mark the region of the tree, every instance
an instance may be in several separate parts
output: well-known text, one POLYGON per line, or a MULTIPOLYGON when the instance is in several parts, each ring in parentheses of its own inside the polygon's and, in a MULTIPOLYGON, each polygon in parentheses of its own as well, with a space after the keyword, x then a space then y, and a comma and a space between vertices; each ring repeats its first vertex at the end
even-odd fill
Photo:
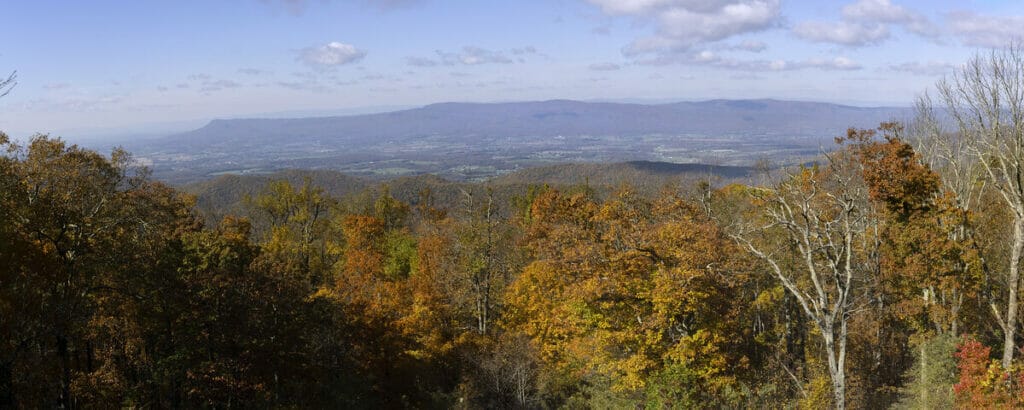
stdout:
POLYGON ((908 381, 902 390, 902 400, 898 403, 897 408, 915 409, 954 408, 953 392, 950 387, 957 383, 957 372, 954 354, 956 350, 957 338, 949 334, 933 336, 925 340, 918 340, 919 347, 915 366, 907 371, 906 377, 908 381))
POLYGON ((0 80, 0 97, 3 97, 9 94, 13 88, 17 85, 16 78, 17 80, 17 71, 13 71, 6 79, 0 80))
POLYGON ((567 195, 551 189, 535 198, 527 240, 535 258, 508 288, 505 324, 510 330, 524 333, 535 343, 542 361, 571 385, 567 394, 596 407, 611 405, 604 400, 640 401, 646 392, 653 396, 685 396, 688 403, 727 405, 720 394, 736 386, 737 375, 746 369, 747 359, 740 350, 738 316, 741 305, 734 303, 739 285, 744 282, 746 265, 736 258, 735 245, 698 207, 670 193, 651 201, 625 187, 602 204, 583 194, 567 195), (646 389, 655 379, 664 388, 684 383, 688 388, 667 393, 661 388, 646 389), (584 386, 606 386, 594 389, 584 386))
POLYGON ((855 287, 874 271, 872 256, 876 251, 878 223, 868 199, 868 193, 858 165, 848 152, 840 151, 826 155, 825 169, 818 166, 804 167, 773 187, 750 189, 754 199, 763 207, 763 211, 734 228, 733 238, 766 263, 773 274, 799 303, 805 313, 817 327, 823 342, 832 385, 833 403, 837 409, 845 408, 847 338, 849 321, 856 308, 853 300, 855 287))
POLYGON ((461 272, 469 286, 473 301, 473 309, 477 333, 487 334, 491 323, 497 315, 495 311, 499 300, 498 296, 511 276, 512 254, 509 226, 500 222, 493 190, 488 187, 485 197, 478 202, 474 194, 463 190, 464 206, 467 215, 459 230, 457 243, 461 254, 461 272))
MULTIPOLYGON (((940 137, 939 141, 953 141, 968 158, 959 158, 944 154, 943 159, 967 176, 975 166, 980 169, 988 186, 997 192, 1006 206, 1010 209, 1012 217, 1008 259, 1005 272, 1006 299, 1001 309, 993 299, 990 309, 1003 333, 1002 366, 1007 369, 1011 366, 1015 352, 1018 323, 1020 276, 1020 261, 1024 251, 1024 178, 1020 178, 1024 171, 1024 51, 1018 43, 985 55, 976 55, 959 71, 937 85, 941 103, 954 123, 955 133, 947 139, 940 137)), ((962 201, 970 200, 966 195, 974 187, 966 186, 958 190, 958 199, 962 201)), ((940 151, 940 155, 951 152, 948 148, 940 151)), ((928 101, 922 100, 927 113, 928 101)), ((955 183, 969 180, 958 178, 955 183)))
POLYGON ((127 153, 117 149, 108 157, 44 136, 37 136, 24 148, 9 144, 4 136, 0 138, 8 153, 0 161, 0 212, 5 222, 0 235, 0 300, 0 327, 7 342, 0 349, 0 382, 9 403, 47 403, 67 407, 90 401, 115 401, 126 393, 116 385, 129 382, 122 371, 135 359, 127 347, 139 342, 135 326, 127 325, 134 309, 151 291, 144 286, 168 271, 161 264, 166 243, 178 233, 196 229, 198 223, 188 210, 191 202, 166 186, 148 180, 146 171, 132 169, 127 153))
POLYGON ((72 383, 77 370, 73 358, 87 348, 86 326, 96 306, 98 296, 110 289, 106 264, 107 250, 116 248, 133 226, 144 221, 133 218, 125 210, 132 205, 126 202, 132 185, 128 184, 128 154, 117 149, 108 159, 99 154, 43 136, 36 136, 16 163, 20 194, 24 202, 9 220, 24 238, 39 248, 41 258, 21 274, 29 274, 42 281, 37 289, 46 328, 32 342, 55 366, 58 404, 70 407, 75 401, 72 383))
POLYGON ((263 262, 271 265, 273 269, 283 274, 287 273, 305 276, 311 289, 328 284, 331 278, 330 269, 339 260, 342 246, 335 239, 341 236, 335 225, 331 223, 331 212, 337 208, 334 201, 326 196, 321 188, 313 186, 308 177, 298 190, 285 180, 270 182, 259 195, 248 200, 254 208, 254 220, 260 224, 266 233, 261 241, 263 262))

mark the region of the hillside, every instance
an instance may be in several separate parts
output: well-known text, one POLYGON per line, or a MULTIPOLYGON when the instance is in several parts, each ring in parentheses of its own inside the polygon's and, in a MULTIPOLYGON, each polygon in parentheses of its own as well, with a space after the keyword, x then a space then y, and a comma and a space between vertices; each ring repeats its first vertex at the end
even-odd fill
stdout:
POLYGON ((198 210, 211 222, 220 220, 224 216, 230 214, 243 214, 244 197, 257 195, 268 182, 276 180, 285 180, 294 186, 301 186, 307 178, 312 184, 323 189, 328 194, 335 197, 341 197, 351 195, 366 189, 368 183, 361 179, 330 171, 286 170, 274 174, 258 175, 226 175, 182 186, 181 190, 196 196, 198 210))
POLYGON ((197 207, 210 223, 215 223, 228 214, 243 214, 247 211, 244 204, 244 197, 257 195, 268 182, 284 179, 294 186, 300 186, 306 179, 334 198, 354 197, 361 192, 377 194, 386 189, 395 198, 414 205, 420 202, 425 191, 429 191, 433 201, 442 208, 455 207, 465 201, 467 194, 482 196, 489 188, 501 203, 507 203, 512 197, 524 194, 529 186, 546 185, 558 188, 587 185, 602 196, 623 186, 629 186, 645 194, 655 194, 667 185, 710 176, 717 183, 747 180, 752 173, 749 167, 718 166, 695 164, 678 164, 637 161, 622 163, 600 164, 587 163, 554 165, 526 169, 491 179, 483 183, 469 183, 449 180, 433 175, 399 177, 381 181, 368 180, 333 171, 288 170, 262 175, 226 175, 182 186, 182 190, 197 196, 197 207))
POLYGON ((748 178, 753 170, 749 167, 696 164, 679 164, 645 161, 631 161, 622 163, 602 164, 597 163, 563 164, 526 169, 492 179, 492 183, 500 185, 517 184, 545 183, 555 186, 561 186, 585 184, 600 187, 615 187, 626 184, 639 188, 646 187, 657 189, 665 184, 684 177, 701 177, 710 175, 720 180, 733 180, 748 178))

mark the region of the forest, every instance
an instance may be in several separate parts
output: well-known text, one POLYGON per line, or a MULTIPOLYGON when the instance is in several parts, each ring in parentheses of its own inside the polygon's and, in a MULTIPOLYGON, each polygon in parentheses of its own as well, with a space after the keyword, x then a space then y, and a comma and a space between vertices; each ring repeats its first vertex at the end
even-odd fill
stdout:
POLYGON ((1013 48, 977 56, 918 102, 916 118, 906 123, 886 122, 873 129, 849 129, 820 160, 795 167, 764 168, 757 184, 717 183, 707 178, 678 181, 653 192, 622 184, 612 187, 535 185, 501 196, 485 182, 441 201, 426 187, 410 200, 399 200, 384 187, 335 198, 311 182, 270 181, 238 211, 213 220, 197 208, 195 196, 155 180, 122 149, 105 155, 40 134, 22 145, 0 135, 0 368, 0 407, 275 408, 1011 408, 1024 406, 1024 368, 1020 348, 1020 262, 1024 238, 1024 54, 1013 48))

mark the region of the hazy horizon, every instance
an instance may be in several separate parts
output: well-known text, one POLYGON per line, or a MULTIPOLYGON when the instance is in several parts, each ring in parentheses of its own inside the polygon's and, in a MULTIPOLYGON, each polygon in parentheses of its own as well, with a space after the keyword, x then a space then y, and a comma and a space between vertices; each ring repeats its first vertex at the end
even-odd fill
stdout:
POLYGON ((270 112, 247 113, 217 117, 217 116, 137 124, 111 128, 103 127, 60 129, 41 131, 20 130, 19 131, 3 131, 16 140, 26 140, 34 135, 43 134, 62 138, 74 143, 95 144, 101 145, 113 143, 119 143, 137 139, 148 139, 164 137, 200 128, 216 120, 241 119, 285 119, 348 116, 394 112, 424 107, 436 104, 456 103, 477 104, 521 103, 562 100, 595 103, 613 103, 651 105, 668 104, 682 102, 699 102, 717 100, 770 100, 823 103, 865 108, 889 107, 908 108, 913 104, 876 104, 854 101, 825 101, 764 97, 747 99, 722 99, 718 98, 696 99, 669 98, 659 99, 628 98, 579 100, 570 98, 557 98, 545 100, 485 101, 438 101, 420 105, 398 106, 375 106, 329 109, 289 110, 270 112))

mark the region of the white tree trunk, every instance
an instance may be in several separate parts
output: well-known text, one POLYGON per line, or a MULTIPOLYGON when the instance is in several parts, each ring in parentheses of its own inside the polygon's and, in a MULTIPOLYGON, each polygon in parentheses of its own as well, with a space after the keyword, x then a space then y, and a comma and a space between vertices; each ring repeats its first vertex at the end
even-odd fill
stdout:
POLYGON ((1019 286, 1019 267, 1021 255, 1024 250, 1024 221, 1018 216, 1014 223, 1013 240, 1009 270, 1008 281, 1008 298, 1005 325, 1005 331, 1002 361, 1002 365, 1006 370, 1011 366, 1016 348, 1015 338, 1017 326, 1018 296, 1019 286))

